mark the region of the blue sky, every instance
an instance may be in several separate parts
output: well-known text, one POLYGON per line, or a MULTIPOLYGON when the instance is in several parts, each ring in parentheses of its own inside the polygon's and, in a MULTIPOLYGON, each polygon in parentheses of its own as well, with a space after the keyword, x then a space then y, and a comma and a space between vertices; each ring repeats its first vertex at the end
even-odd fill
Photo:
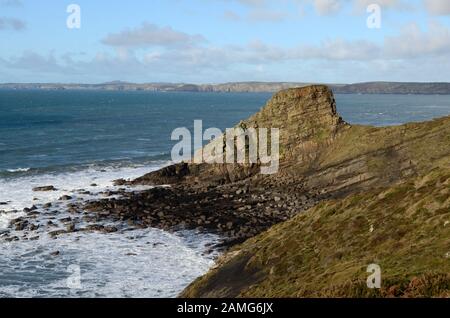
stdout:
POLYGON ((0 0, 0 82, 72 82, 95 83, 116 80, 139 82, 177 82, 210 83, 234 81, 283 81, 345 83, 382 80, 397 81, 450 81, 450 1, 446 0, 226 0, 131 0, 127 1, 85 0, 0 0), (81 9, 81 29, 68 29, 66 22, 69 15, 66 11, 69 4, 77 4, 81 9), (367 21, 370 14, 366 11, 369 4, 378 4, 381 11, 381 28, 368 28, 367 21))

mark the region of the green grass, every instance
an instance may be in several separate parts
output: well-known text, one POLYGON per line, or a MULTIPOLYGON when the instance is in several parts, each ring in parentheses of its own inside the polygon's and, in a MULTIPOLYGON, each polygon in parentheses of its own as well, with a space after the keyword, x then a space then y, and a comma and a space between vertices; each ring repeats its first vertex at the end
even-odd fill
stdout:
POLYGON ((184 292, 183 296, 198 297, 216 296, 221 297, 427 297, 450 297, 450 222, 450 201, 450 169, 435 169, 429 174, 386 189, 373 190, 363 194, 355 194, 341 200, 324 202, 307 212, 279 225, 233 249, 221 262, 219 267, 196 281, 184 292), (382 270, 382 288, 374 290, 366 287, 367 266, 373 263, 380 265, 382 270), (246 258, 245 266, 236 278, 227 277, 227 272, 221 270, 225 264, 246 258), (241 277, 245 277, 247 272, 256 273, 255 279, 237 290, 230 287, 241 277), (226 293, 232 289, 234 294, 226 293))

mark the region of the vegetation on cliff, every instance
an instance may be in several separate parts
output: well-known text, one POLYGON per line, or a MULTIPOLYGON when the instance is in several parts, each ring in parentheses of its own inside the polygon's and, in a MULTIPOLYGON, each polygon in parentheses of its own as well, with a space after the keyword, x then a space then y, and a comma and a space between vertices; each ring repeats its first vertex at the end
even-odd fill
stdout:
MULTIPOLYGON (((275 95, 261 111, 244 122, 246 126, 281 127, 280 146, 282 150, 280 172, 272 177, 248 173, 233 173, 252 186, 270 186, 282 191, 318 191, 326 195, 318 205, 284 223, 280 224, 234 248, 221 259, 215 269, 192 284, 182 295, 188 297, 386 297, 449 297, 450 287, 450 116, 428 122, 381 128, 348 125, 337 114, 333 94, 325 86, 312 86, 303 88, 285 90, 275 95), (368 289, 366 267, 371 264, 382 266, 382 289, 368 289)), ((206 170, 209 177, 222 174, 224 180, 230 181, 230 169, 208 168, 199 169, 195 167, 186 178, 201 179, 206 170)))
POLYGON ((234 248, 220 260, 216 268, 193 283, 182 295, 188 297, 393 297, 450 297, 450 168, 436 168, 424 176, 411 179, 395 186, 351 195, 343 199, 326 201, 284 223, 280 224, 234 248), (374 263, 382 267, 382 289, 369 289, 366 284, 368 265, 374 263))

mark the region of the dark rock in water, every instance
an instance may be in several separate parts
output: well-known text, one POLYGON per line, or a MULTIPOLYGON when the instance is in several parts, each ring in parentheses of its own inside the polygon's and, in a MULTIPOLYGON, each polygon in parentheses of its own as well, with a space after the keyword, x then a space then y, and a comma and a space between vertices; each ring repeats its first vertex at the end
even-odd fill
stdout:
POLYGON ((117 180, 116 180, 112 183, 116 186, 120 186, 128 184, 127 183, 127 181, 123 179, 119 179, 117 180))
POLYGON ((97 231, 101 232, 104 231, 105 226, 98 224, 92 224, 87 226, 81 231, 86 231, 90 232, 93 231, 97 231))
POLYGON ((60 252, 58 251, 54 251, 56 252, 53 252, 49 255, 54 256, 59 256, 60 254, 60 252))
POLYGON ((66 228, 68 233, 70 233, 75 232, 76 228, 75 223, 71 223, 67 225, 66 228))
POLYGON ((14 223, 15 229, 17 231, 22 231, 26 229, 26 228, 29 224, 30 223, 26 220, 22 220, 22 219, 14 223))
POLYGON ((0 202, 0 206, 4 205, 2 206, 7 205, 9 204, 6 202, 0 202))
POLYGON ((23 212, 28 213, 34 211, 36 211, 38 208, 34 205, 30 208, 25 208, 24 207, 23 212))
POLYGON ((144 176, 135 180, 130 183, 133 184, 156 185, 170 184, 175 184, 181 181, 186 176, 190 174, 190 168, 189 164, 185 163, 181 163, 175 165, 169 166, 157 171, 144 176))
POLYGON ((118 231, 118 229, 116 227, 112 226, 105 226, 103 230, 103 232, 108 233, 114 233, 118 231))
POLYGON ((45 209, 48 209, 52 207, 52 203, 47 203, 43 205, 44 210, 45 209))
POLYGON ((72 200, 72 197, 68 195, 65 195, 61 197, 60 196, 59 201, 65 201, 72 200))
POLYGON ((52 185, 48 186, 44 186, 38 187, 33 188, 33 191, 36 192, 43 192, 54 191, 58 190, 53 186, 52 185))
POLYGON ((93 187, 97 187, 98 185, 95 183, 93 183, 89 186, 93 187))
POLYGON ((52 238, 58 238, 56 237, 62 234, 64 234, 67 232, 64 230, 56 230, 58 231, 54 231, 47 234, 52 238))

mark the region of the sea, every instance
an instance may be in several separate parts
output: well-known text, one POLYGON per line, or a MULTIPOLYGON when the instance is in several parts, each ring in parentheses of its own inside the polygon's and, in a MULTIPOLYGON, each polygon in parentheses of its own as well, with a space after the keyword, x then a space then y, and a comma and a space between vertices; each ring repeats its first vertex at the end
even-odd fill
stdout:
MULTIPOLYGON (((34 205, 38 207, 36 222, 43 224, 51 220, 55 222, 67 216, 66 205, 58 199, 64 195, 70 195, 72 201, 83 201, 105 197, 105 193, 116 189, 112 181, 121 178, 132 179, 170 164, 170 151, 178 141, 170 139, 174 129, 184 127, 193 132, 194 120, 202 120, 204 129, 215 127, 223 130, 259 111, 272 95, 268 93, 225 93, 84 91, 0 90, 0 297, 142 297, 146 298, 175 297, 192 281, 212 267, 217 254, 210 249, 220 239, 214 235, 188 231, 170 233, 155 229, 130 229, 123 225, 118 232, 109 234, 91 233, 70 233, 52 240, 43 229, 32 240, 17 232, 19 240, 10 242, 1 238, 16 231, 10 227, 10 221, 25 215, 23 209, 34 205), (55 207, 57 215, 46 215, 39 207, 48 202, 55 207), (53 185, 58 191, 33 192, 33 187, 53 185)), ((338 111, 347 122, 354 124, 385 126, 429 120, 450 114, 450 95, 336 95, 338 111)), ((147 187, 126 189, 132 191, 147 187)))

